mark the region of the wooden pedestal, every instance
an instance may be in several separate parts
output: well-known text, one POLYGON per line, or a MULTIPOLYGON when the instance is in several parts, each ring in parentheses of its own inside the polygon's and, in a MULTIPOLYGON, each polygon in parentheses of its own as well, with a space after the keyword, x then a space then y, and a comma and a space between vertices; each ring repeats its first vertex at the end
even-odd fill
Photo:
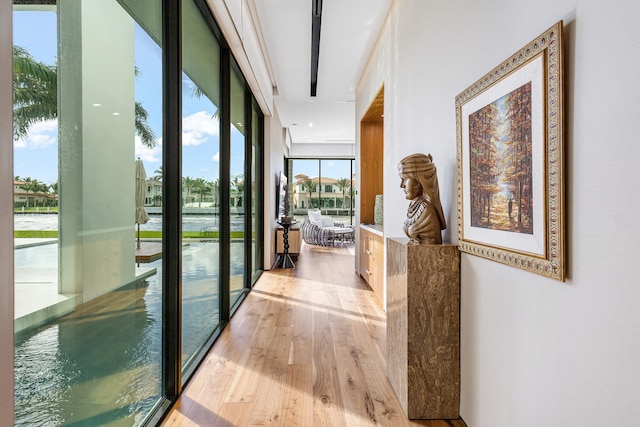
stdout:
MULTIPOLYGON (((290 228, 288 233, 289 249, 289 254, 296 257, 299 255, 301 246, 301 239, 300 228, 296 227, 294 228, 290 228)), ((276 229, 277 236, 276 237, 277 254, 284 254, 283 231, 284 231, 282 227, 276 229)))
POLYGON ((450 419, 459 417, 460 385, 460 258, 457 246, 449 245, 408 245, 408 239, 390 238, 387 242, 387 375, 408 419, 450 419))

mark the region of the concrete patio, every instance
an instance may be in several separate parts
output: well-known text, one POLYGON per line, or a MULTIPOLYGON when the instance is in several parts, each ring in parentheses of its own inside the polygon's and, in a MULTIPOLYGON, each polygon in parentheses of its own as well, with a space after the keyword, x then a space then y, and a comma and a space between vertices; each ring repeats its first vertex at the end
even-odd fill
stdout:
MULTIPOLYGON (((15 297, 14 310, 14 322, 15 333, 22 332, 45 324, 52 319, 60 317, 73 311, 82 300, 81 294, 58 294, 58 267, 24 266, 16 266, 14 271, 15 277, 14 293, 15 297)), ((14 249, 26 250, 30 248, 39 246, 57 244, 57 239, 39 239, 18 238, 14 240, 14 249)), ((136 265, 134 283, 156 274, 156 268, 143 267, 136 265)))

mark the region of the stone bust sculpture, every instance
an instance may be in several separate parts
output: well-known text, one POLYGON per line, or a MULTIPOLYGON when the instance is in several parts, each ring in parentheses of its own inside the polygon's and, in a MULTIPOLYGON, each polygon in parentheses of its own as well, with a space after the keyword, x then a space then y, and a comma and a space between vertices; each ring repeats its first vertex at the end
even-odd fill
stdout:
POLYGON ((405 234, 409 237, 412 244, 442 244, 441 230, 446 229, 446 223, 439 196, 439 189, 435 165, 432 161, 432 156, 420 153, 410 155, 402 159, 398 165, 398 173, 401 179, 400 187, 404 190, 406 199, 411 200, 407 212, 407 216, 403 227, 405 234))

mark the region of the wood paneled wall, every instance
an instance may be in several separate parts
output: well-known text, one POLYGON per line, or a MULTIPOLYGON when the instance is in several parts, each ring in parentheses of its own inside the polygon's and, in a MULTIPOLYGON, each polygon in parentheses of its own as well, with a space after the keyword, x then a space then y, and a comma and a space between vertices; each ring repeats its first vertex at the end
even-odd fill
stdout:
POLYGON ((374 223, 374 214, 375 196, 378 194, 383 194, 383 156, 384 148, 383 125, 384 99, 384 89, 382 88, 377 95, 361 122, 360 165, 360 177, 360 223, 374 223))

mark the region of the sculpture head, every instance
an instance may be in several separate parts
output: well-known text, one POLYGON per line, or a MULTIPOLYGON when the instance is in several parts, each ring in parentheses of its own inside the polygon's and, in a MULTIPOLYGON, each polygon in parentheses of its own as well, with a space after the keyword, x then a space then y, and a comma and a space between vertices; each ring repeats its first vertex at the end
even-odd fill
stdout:
POLYGON ((401 179, 401 187, 404 191, 407 199, 411 200, 421 196, 429 202, 433 203, 435 198, 439 199, 439 195, 438 184, 435 165, 430 154, 427 155, 420 153, 407 156, 398 163, 398 173, 401 179))
MULTIPOLYGON (((443 230, 447 227, 439 196, 439 190, 436 167, 430 154, 427 155, 420 153, 407 156, 398 163, 398 173, 401 179, 400 187, 404 190, 406 198, 413 201, 415 200, 430 206, 435 210, 436 214, 435 223, 430 226, 434 229, 443 230)), ((415 236, 409 236, 413 239, 415 236)))
POLYGON ((414 177, 407 174, 408 175, 401 176, 401 182, 400 186, 403 190, 405 194, 406 199, 411 200, 421 196, 423 191, 422 185, 417 178, 414 177))

